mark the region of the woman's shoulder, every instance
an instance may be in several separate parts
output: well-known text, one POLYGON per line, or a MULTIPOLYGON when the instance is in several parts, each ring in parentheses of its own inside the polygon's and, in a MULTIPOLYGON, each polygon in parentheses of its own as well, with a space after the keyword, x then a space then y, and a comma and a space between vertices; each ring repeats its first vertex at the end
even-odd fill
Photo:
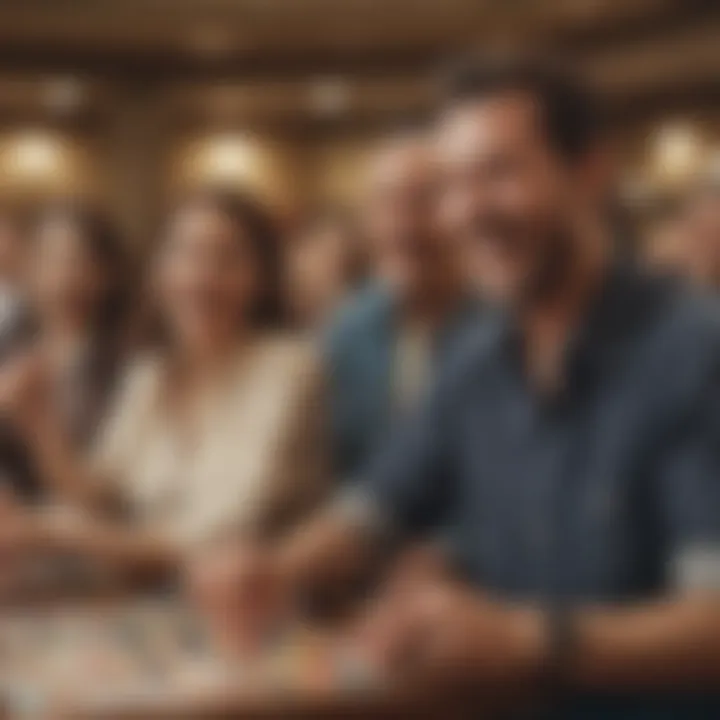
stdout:
POLYGON ((256 357, 257 367, 285 377, 298 379, 312 377, 319 375, 321 371, 320 355, 316 344, 306 337, 287 333, 278 333, 265 336, 258 340, 256 357))

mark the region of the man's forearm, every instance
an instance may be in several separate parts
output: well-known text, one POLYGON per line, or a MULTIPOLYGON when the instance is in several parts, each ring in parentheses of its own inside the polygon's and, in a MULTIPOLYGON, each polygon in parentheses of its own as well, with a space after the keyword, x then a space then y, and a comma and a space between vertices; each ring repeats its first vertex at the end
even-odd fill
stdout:
POLYGON ((278 560, 282 574, 295 590, 313 592, 333 584, 351 582, 366 571, 372 558, 375 545, 371 533, 360 525, 351 522, 345 517, 331 508, 321 513, 312 521, 298 530, 282 543, 278 553, 278 560))
POLYGON ((466 677, 475 687, 534 686, 540 689, 559 681, 570 690, 614 693, 715 688, 720 681, 720 605, 714 596, 698 596, 632 606, 580 607, 559 618, 560 625, 539 605, 515 605, 491 600, 466 590, 439 585, 416 598, 405 598, 393 622, 385 628, 397 656, 406 657, 408 646, 419 661, 426 655, 431 668, 440 674, 468 669, 466 677))
POLYGON ((91 553, 96 553, 99 557, 131 572, 172 572, 177 570, 181 564, 182 552, 176 545, 163 537, 109 524, 98 525, 94 527, 90 537, 92 544, 91 553))
POLYGON ((181 560, 181 552, 174 544, 161 537, 109 522, 96 521, 84 516, 72 515, 63 517, 52 513, 42 513, 35 522, 31 542, 36 551, 51 550, 66 552, 90 559, 116 569, 124 574, 151 574, 171 572, 179 567, 181 560))
POLYGON ((630 608, 605 609, 601 608, 579 611, 572 618, 573 633, 571 658, 567 665, 567 677, 571 684, 582 688, 603 690, 670 689, 720 683, 720 598, 709 596, 695 599, 678 599, 630 608))
POLYGON ((60 428, 51 423, 47 423, 38 427, 35 435, 32 439, 31 446, 42 478, 49 490, 65 500, 86 508, 94 508, 100 504, 100 483, 96 482, 83 458, 76 453, 60 428))

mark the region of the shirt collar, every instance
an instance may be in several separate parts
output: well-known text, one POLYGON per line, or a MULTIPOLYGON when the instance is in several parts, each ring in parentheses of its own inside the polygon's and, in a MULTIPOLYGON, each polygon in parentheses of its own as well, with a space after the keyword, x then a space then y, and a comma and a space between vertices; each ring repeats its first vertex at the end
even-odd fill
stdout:
MULTIPOLYGON (((616 261, 609 266, 585 313, 583 322, 567 342, 564 354, 564 390, 571 393, 584 387, 596 378, 598 373, 608 370, 618 362, 621 357, 628 338, 632 337, 640 306, 637 291, 637 270, 630 262, 616 261)), ((507 311, 499 310, 497 339, 506 364, 525 374, 522 364, 522 339, 516 323, 507 311)))
MULTIPOLYGON (((477 295, 466 290, 459 293, 455 301, 446 311, 441 322, 434 328, 434 334, 437 340, 441 345, 469 320, 477 316, 484 305, 477 295)), ((394 287, 386 281, 378 281, 376 288, 379 301, 384 308, 388 326, 397 329, 401 317, 400 306, 401 302, 394 287)))

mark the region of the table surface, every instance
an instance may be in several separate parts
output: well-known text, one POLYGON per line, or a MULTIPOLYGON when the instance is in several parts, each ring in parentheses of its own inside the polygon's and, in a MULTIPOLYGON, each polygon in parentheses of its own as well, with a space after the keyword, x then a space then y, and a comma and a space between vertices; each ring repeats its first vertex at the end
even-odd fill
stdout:
POLYGON ((362 677, 360 683, 337 674, 337 657, 326 652, 326 638, 303 630, 259 663, 242 668, 230 667, 216 656, 197 618, 176 599, 124 599, 93 601, 19 611, 0 611, 0 676, 7 707, 26 710, 34 704, 53 707, 52 718, 166 718, 176 720, 183 718, 239 717, 272 720, 283 718, 392 718, 402 717, 447 718, 462 717, 469 706, 477 709, 477 702, 436 692, 428 685, 402 689, 362 677))
POLYGON ((231 667, 216 656, 197 617, 176 600, 94 600, 89 602, 0 611, 0 676, 7 705, 22 710, 38 704, 72 708, 73 717, 203 717, 226 714, 230 706, 242 717, 300 717, 373 715, 386 703, 387 693, 337 685, 325 639, 303 630, 253 666, 231 667))

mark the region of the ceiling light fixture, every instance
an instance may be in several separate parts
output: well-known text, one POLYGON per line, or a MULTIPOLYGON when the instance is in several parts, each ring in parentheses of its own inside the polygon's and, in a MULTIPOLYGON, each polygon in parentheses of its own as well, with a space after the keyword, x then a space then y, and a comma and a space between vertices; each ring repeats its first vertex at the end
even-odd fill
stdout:
POLYGON ((701 138, 694 127, 685 123, 673 123, 661 127, 655 136, 654 145, 654 165, 659 176, 665 180, 676 181, 686 177, 697 169, 701 156, 701 138))
POLYGON ((347 110, 350 104, 351 96, 351 90, 349 84, 344 80, 337 78, 328 78, 317 81, 310 86, 309 91, 309 103, 312 110, 317 113, 323 115, 337 115, 347 110))
POLYGON ((86 101, 86 89, 79 79, 72 77, 54 79, 48 82, 43 89, 42 98, 44 104, 50 111, 60 114, 69 114, 78 110, 86 101))

